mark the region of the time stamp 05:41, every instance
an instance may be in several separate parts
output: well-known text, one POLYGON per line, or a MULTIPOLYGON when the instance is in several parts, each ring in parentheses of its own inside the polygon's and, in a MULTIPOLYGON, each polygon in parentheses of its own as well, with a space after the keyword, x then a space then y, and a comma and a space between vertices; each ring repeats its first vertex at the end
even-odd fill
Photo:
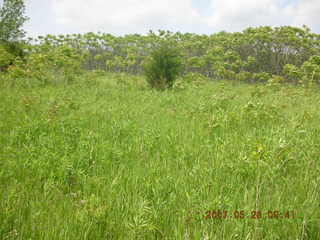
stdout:
POLYGON ((296 217, 296 215, 294 211, 280 211, 276 210, 260 211, 248 211, 240 210, 230 211, 218 210, 214 210, 212 211, 207 211, 205 216, 203 217, 206 219, 245 219, 249 218, 254 219, 292 219, 296 217))

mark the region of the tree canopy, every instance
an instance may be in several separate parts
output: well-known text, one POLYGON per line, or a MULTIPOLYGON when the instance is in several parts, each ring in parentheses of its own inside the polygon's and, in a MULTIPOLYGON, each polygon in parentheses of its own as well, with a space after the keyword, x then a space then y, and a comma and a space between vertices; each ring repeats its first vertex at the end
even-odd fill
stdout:
POLYGON ((25 5, 24 0, 4 0, 2 5, 0 9, 0 41, 3 42, 15 42, 20 40, 25 36, 25 32, 22 28, 24 23, 29 19, 25 15, 25 5))

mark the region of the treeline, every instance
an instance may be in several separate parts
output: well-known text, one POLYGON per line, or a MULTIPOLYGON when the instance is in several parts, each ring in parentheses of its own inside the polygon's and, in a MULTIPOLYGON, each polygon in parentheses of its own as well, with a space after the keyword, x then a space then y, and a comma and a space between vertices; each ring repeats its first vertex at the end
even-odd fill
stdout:
MULTIPOLYGON (((209 78, 237 80, 249 82, 265 82, 270 81, 308 84, 313 83, 320 83, 320 34, 312 33, 309 28, 305 26, 301 28, 286 26, 281 27, 268 27, 248 28, 241 32, 231 33, 221 32, 210 35, 202 35, 187 33, 183 34, 179 32, 175 33, 167 31, 150 32, 146 35, 135 34, 118 37, 110 34, 98 33, 93 33, 52 36, 54 35, 40 36, 35 39, 29 39, 26 43, 25 51, 27 56, 24 61, 15 60, 14 68, 8 71, 17 75, 16 70, 20 71, 18 75, 29 69, 29 74, 33 74, 37 70, 36 77, 41 77, 41 72, 56 70, 62 75, 67 74, 71 78, 74 73, 80 70, 101 70, 111 72, 124 72, 132 74, 141 74, 145 63, 148 59, 151 52, 164 42, 176 47, 183 57, 184 73, 197 73, 209 78)), ((5 61, 0 59, 1 69, 5 68, 5 61)), ((1 55, 4 56, 5 50, 0 48, 1 55)))

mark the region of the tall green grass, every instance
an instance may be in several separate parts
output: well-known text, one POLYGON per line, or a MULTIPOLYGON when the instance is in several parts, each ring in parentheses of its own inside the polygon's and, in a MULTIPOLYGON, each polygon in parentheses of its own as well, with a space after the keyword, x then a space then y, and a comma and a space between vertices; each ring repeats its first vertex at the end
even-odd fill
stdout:
POLYGON ((63 85, 27 88, 17 86, 0 88, 0 239, 218 239, 320 239, 320 133, 319 92, 290 86, 279 87, 240 84, 227 82, 205 82, 197 86, 189 85, 183 89, 160 92, 148 89, 143 79, 138 77, 119 75, 108 75, 97 80, 91 79, 70 85, 63 85), (232 218, 205 219, 206 212, 212 210, 227 211, 232 218), (290 212, 290 218, 268 218, 268 211, 290 212), (252 211, 261 211, 262 219, 251 219, 252 211), (233 218, 237 211, 244 211, 245 218, 233 218))

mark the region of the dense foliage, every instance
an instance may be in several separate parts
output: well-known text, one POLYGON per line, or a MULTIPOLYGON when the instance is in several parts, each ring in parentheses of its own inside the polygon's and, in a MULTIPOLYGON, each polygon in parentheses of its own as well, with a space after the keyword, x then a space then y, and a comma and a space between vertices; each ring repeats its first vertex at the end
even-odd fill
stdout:
POLYGON ((151 53, 150 59, 146 62, 145 67, 145 74, 148 82, 151 87, 159 89, 164 89, 173 87, 174 82, 180 73, 182 69, 182 65, 181 58, 177 50, 166 43, 162 43, 159 48, 158 48, 151 53))
POLYGON ((82 61, 82 56, 78 54, 76 50, 67 46, 62 45, 57 47, 52 48, 50 45, 42 45, 30 48, 28 53, 24 61, 20 60, 16 61, 15 65, 9 67, 7 71, 7 76, 11 79, 15 79, 15 81, 21 80, 20 82, 27 84, 32 84, 36 83, 39 85, 56 84, 54 83, 64 82, 68 83, 75 79, 81 71, 82 61))
POLYGON ((0 11, 0 42, 9 42, 18 41, 22 39, 25 35, 25 31, 21 28, 27 19, 29 18, 24 15, 25 13, 25 7, 24 0, 4 0, 3 2, 3 6, 1 6, 0 11))
POLYGON ((0 72, 7 69, 11 65, 15 63, 15 59, 20 60, 24 57, 24 45, 22 41, 25 35, 25 32, 22 28, 23 25, 28 18, 24 15, 25 11, 25 5, 23 0, 4 0, 2 5, 0 9, 0 72))
POLYGON ((282 27, 265 27, 249 28, 241 32, 232 33, 222 32, 210 35, 200 35, 188 33, 183 34, 179 32, 175 33, 166 31, 152 32, 146 35, 140 35, 136 34, 117 37, 110 34, 94 33, 52 36, 54 35, 40 36, 35 39, 29 39, 30 48, 44 49, 46 55, 47 48, 54 49, 61 46, 73 49, 83 61, 80 66, 86 70, 95 70, 111 72, 123 72, 133 74, 142 74, 146 63, 154 49, 158 48, 163 41, 167 42, 178 50, 181 57, 182 63, 185 67, 183 71, 184 74, 192 73, 215 79, 239 80, 245 82, 287 82, 296 84, 301 83, 307 86, 311 83, 319 83, 318 72, 319 64, 316 60, 320 54, 320 35, 313 33, 305 26, 301 28, 284 26, 282 27))

